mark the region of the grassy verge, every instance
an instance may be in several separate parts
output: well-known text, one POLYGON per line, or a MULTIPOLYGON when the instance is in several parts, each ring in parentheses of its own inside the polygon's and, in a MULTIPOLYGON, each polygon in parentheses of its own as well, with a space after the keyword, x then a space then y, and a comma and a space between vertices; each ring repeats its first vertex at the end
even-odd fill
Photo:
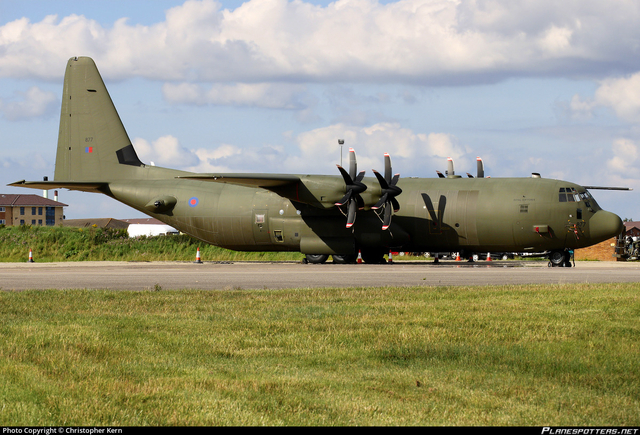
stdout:
POLYGON ((272 291, 48 291, 0 292, 0 425, 436 425, 473 425, 636 426, 640 424, 639 284, 585 285, 538 286, 311 289, 272 291))
POLYGON ((23 262, 27 260, 30 248, 35 259, 40 262, 88 261, 194 261, 196 254, 196 249, 200 248, 202 259, 208 261, 275 261, 302 260, 303 255, 297 252, 237 252, 209 245, 185 235, 129 238, 125 230, 93 228, 47 227, 29 226, 7 227, 0 226, 0 261, 9 262, 23 262))

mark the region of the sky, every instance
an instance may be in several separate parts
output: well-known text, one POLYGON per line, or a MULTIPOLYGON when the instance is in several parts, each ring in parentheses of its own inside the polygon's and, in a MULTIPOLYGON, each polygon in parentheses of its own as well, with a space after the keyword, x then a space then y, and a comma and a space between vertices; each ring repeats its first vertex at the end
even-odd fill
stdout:
MULTIPOLYGON (((350 0, 334 1, 284 0, 217 1, 125 0, 96 1, 0 0, 0 185, 0 193, 36 193, 40 191, 5 186, 19 180, 53 179, 63 77, 67 59, 76 56, 93 57, 142 162, 196 172, 255 172, 339 175, 336 166, 352 146, 356 151, 359 170, 383 169, 383 153, 390 152, 394 171, 405 177, 436 177, 436 170, 445 171, 448 157, 454 158, 456 174, 475 173, 476 156, 482 157, 487 175, 494 177, 529 177, 532 173, 585 185, 632 187, 632 192, 592 191, 600 206, 628 219, 640 220, 640 25, 640 3, 636 0, 406 0, 402 1, 350 0)), ((67 205, 66 218, 136 218, 144 215, 103 195, 59 190, 59 200, 67 205)))

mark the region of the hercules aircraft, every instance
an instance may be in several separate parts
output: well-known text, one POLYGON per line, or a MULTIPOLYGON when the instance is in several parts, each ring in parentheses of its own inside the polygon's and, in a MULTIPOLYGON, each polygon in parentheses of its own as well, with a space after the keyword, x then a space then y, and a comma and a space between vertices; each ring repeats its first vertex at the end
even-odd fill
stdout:
POLYGON ((373 171, 374 177, 365 177, 365 171, 358 172, 355 152, 350 149, 348 170, 338 165, 339 175, 319 175, 194 173, 146 165, 139 160, 93 60, 87 57, 73 57, 68 62, 65 74, 54 181, 20 181, 10 185, 41 189, 63 188, 80 191, 102 193, 207 243, 239 251, 300 251, 311 264, 325 262, 330 254, 336 263, 353 263, 360 252, 365 263, 381 263, 389 250, 415 252, 460 252, 463 256, 491 252, 547 252, 552 266, 570 266, 570 250, 592 245, 619 235, 624 225, 618 216, 600 208, 588 190, 596 188, 535 176, 524 178, 486 178, 480 158, 476 176, 462 177, 455 174, 451 159, 447 173, 431 179, 392 176, 390 156, 386 155, 384 173, 373 171))

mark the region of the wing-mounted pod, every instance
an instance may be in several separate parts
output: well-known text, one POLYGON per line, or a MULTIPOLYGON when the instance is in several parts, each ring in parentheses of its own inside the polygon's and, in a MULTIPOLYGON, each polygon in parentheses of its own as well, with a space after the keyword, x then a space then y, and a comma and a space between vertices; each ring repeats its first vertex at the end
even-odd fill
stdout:
POLYGON ((392 212, 399 212, 400 206, 395 197, 399 195, 403 192, 397 185, 400 175, 401 174, 395 174, 392 179, 392 169, 390 157, 388 153, 385 153, 384 157, 385 161, 385 166, 384 177, 374 169, 373 171, 380 185, 381 191, 381 196, 378 202, 374 206, 370 207, 375 210, 382 208, 383 220, 382 230, 387 230, 391 224, 392 212))
POLYGON ((364 177, 365 171, 360 172, 356 176, 357 170, 357 164, 355 152, 354 148, 349 148, 349 172, 348 172, 338 164, 337 166, 345 182, 346 188, 346 193, 342 199, 335 203, 347 217, 346 228, 351 228, 355 222, 356 214, 356 210, 364 208, 364 201, 360 195, 363 192, 368 188, 362 181, 364 177), (346 204, 347 206, 347 212, 342 211, 341 207, 346 204))

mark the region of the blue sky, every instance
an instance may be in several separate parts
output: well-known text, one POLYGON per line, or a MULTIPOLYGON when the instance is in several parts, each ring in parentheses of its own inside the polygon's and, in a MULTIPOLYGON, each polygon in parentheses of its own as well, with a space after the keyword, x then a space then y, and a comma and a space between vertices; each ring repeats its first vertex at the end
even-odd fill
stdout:
MULTIPOLYGON (((529 176, 533 172, 586 185, 625 186, 636 189, 632 192, 593 191, 601 206, 624 217, 640 219, 637 194, 640 179, 640 2, 627 0, 505 1, 408 0, 404 1, 344 0, 338 2, 269 0, 233 1, 0 1, 0 181, 3 193, 35 193, 29 190, 6 187, 7 183, 53 176, 63 74, 68 57, 93 56, 142 161, 198 172, 268 172, 334 174, 340 157, 339 137, 356 150, 360 169, 382 169, 383 152, 391 153, 394 169, 403 176, 436 177, 436 170, 445 170, 448 156, 455 159, 457 173, 474 172, 476 155, 484 159, 487 174, 496 177, 529 176)), ((67 218, 101 217, 132 218, 141 214, 102 195, 59 191, 67 218)))

